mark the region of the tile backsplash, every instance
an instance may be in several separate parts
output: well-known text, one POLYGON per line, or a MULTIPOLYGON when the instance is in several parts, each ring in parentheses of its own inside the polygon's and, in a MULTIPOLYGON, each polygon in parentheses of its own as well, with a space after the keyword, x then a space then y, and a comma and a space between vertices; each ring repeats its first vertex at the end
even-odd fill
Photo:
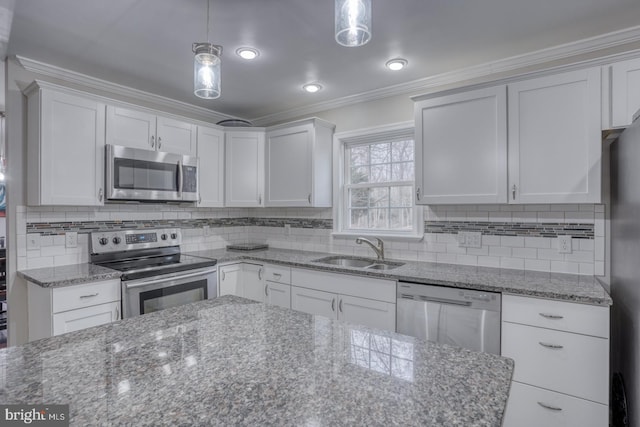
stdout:
MULTIPOLYGON (((227 244, 255 241, 268 243, 271 247, 368 256, 373 256, 369 248, 354 244, 356 239, 332 235, 332 208, 272 208, 250 209, 214 208, 208 209, 183 207, 171 205, 134 205, 125 204, 91 208, 43 207, 17 207, 18 241, 18 270, 86 262, 89 256, 88 232, 101 229, 116 229, 178 227, 183 230, 183 251, 224 248, 227 244), (65 248, 65 231, 78 231, 78 247, 65 248), (27 234, 39 234, 39 247, 27 246, 27 234), (210 226, 206 236, 204 226, 210 226), (289 232, 284 228, 289 223, 289 232)), ((604 223, 605 217, 604 205, 455 205, 424 207, 425 234, 423 241, 405 241, 386 239, 386 257, 399 259, 593 275, 604 275, 605 249, 604 223), (473 231, 482 233, 481 248, 458 247, 457 232, 473 231), (560 234, 572 236, 572 253, 560 254, 557 250, 557 238, 560 234)))

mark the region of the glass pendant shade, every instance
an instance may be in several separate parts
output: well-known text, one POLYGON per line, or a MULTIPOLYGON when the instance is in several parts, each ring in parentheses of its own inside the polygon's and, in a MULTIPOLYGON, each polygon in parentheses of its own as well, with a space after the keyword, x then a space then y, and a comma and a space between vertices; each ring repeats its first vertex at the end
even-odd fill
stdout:
POLYGON ((194 94, 199 97, 205 99, 215 99, 220 97, 221 91, 221 62, 222 46, 216 45, 209 43, 193 43, 194 61, 194 94))
POLYGON ((363 45, 370 41, 371 37, 371 0, 335 0, 335 39, 341 46, 354 47, 363 45))

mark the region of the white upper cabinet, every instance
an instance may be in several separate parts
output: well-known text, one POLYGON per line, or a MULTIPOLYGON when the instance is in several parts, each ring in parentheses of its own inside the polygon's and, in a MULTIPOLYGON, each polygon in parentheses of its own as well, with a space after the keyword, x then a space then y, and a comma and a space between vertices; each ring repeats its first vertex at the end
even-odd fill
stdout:
POLYGON ((302 121, 274 127, 268 129, 266 135, 266 146, 265 161, 266 165, 265 200, 265 206, 275 206, 330 207, 332 203, 332 140, 334 125, 318 119, 310 119, 302 121))
POLYGON ((239 128, 235 129, 226 129, 225 134, 225 206, 230 207, 259 207, 264 206, 264 155, 265 137, 264 128, 239 128))
POLYGON ((197 135, 197 153, 201 167, 198 168, 199 178, 199 194, 198 207, 224 207, 224 131, 219 129, 201 126, 198 126, 197 135))
POLYGON ((421 204, 478 203, 507 203, 507 136, 506 85, 491 88, 476 90, 435 98, 417 100, 415 107, 416 155, 416 203, 421 204))
POLYGON ((95 206, 103 204, 104 184, 105 104, 99 100, 59 87, 35 81, 26 91, 28 98, 28 137, 27 160, 29 172, 27 176, 27 199, 29 205, 60 205, 95 206))
POLYGON ((640 58, 615 63, 609 67, 608 71, 611 79, 610 85, 611 89, 610 107, 610 111, 604 111, 610 113, 609 123, 606 123, 606 116, 603 124, 603 128, 625 127, 631 124, 633 115, 640 109, 640 58))
POLYGON ((120 145, 128 147, 167 152, 195 156, 197 151, 196 146, 196 125, 179 120, 162 116, 158 116, 153 113, 110 105, 107 108, 106 140, 107 144, 120 145))
POLYGON ((515 203, 601 203, 601 69, 597 67, 513 83, 508 86, 508 151, 509 201, 515 203))

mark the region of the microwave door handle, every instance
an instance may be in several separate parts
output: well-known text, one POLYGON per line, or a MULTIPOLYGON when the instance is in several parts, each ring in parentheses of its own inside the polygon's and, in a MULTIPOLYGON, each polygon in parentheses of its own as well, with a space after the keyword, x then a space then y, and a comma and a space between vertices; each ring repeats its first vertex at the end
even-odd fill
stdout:
POLYGON ((178 198, 182 200, 183 185, 184 177, 183 173, 184 173, 183 169, 182 160, 178 160, 178 198))

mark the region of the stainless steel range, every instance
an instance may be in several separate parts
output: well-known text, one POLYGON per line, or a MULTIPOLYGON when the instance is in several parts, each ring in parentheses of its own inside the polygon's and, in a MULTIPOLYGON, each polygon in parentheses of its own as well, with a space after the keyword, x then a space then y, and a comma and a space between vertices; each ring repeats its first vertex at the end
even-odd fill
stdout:
POLYGON ((180 253, 181 233, 179 229, 99 231, 91 234, 90 247, 91 263, 123 272, 121 278, 122 296, 122 310, 124 319, 188 303, 217 297, 217 287, 216 260, 187 255, 180 253))

